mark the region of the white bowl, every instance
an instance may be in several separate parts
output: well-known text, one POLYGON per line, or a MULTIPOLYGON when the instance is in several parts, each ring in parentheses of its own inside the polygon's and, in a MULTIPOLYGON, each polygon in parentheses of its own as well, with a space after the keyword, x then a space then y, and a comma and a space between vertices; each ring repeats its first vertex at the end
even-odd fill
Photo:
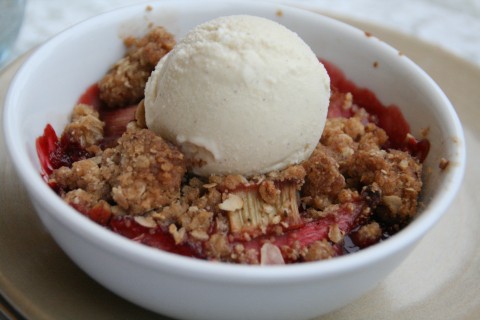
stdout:
POLYGON ((347 25, 315 13, 271 3, 247 2, 209 2, 192 0, 151 3, 153 10, 146 10, 146 4, 131 6, 92 18, 69 29, 50 40, 35 52, 21 68, 12 83, 5 102, 4 127, 6 142, 12 160, 42 221, 65 252, 86 272, 104 286, 128 300, 159 313, 178 318, 221 319, 305 319, 329 312, 351 302, 374 287, 402 261, 415 245, 445 212, 460 186, 465 166, 465 143, 461 126, 454 109, 442 91, 424 72, 405 56, 381 41, 347 25), (353 254, 324 261, 284 266, 248 266, 206 262, 164 252, 141 245, 108 231, 77 212, 60 199, 42 180, 34 142, 48 122, 60 133, 77 99, 86 88, 98 80, 123 53, 122 35, 139 35, 145 32, 149 22, 165 26, 179 38, 195 25, 218 16, 238 13, 262 16, 279 22, 298 33, 319 56, 336 64, 358 85, 372 89, 384 104, 393 103, 400 106, 414 133, 418 134, 422 128, 430 128, 431 149, 425 165, 426 171, 422 205, 418 217, 406 228, 388 240, 353 254), (437 166, 441 158, 449 159, 450 167, 442 172, 437 166))

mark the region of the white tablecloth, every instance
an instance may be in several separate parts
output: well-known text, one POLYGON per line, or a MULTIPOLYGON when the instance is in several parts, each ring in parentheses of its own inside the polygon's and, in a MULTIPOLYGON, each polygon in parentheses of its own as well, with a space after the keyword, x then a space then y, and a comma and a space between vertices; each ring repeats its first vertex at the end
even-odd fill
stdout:
MULTIPOLYGON (((417 37, 421 39, 439 46, 458 55, 463 58, 480 66, 480 0, 330 0, 307 0, 287 1, 275 0, 279 2, 310 8, 320 9, 326 12, 376 23, 417 37)), ((27 4, 24 23, 10 59, 11 61, 23 53, 42 43, 50 37, 76 23, 94 15, 123 6, 144 1, 132 0, 28 0, 27 4)))

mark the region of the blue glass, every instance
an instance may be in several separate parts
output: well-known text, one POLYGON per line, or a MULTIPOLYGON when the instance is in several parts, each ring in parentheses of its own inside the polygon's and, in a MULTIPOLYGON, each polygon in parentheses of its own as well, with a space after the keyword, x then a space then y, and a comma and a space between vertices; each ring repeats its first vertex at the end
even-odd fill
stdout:
POLYGON ((25 4, 25 0, 0 0, 0 68, 5 61, 6 61, 18 35, 23 20, 25 4))

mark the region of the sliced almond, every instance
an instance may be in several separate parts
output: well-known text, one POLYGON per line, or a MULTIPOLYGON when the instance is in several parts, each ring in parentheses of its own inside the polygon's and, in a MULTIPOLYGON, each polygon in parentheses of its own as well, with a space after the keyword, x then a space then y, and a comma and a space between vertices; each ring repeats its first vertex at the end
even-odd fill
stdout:
POLYGON ((260 257, 261 261, 261 265, 281 265, 285 264, 282 254, 280 250, 276 245, 269 243, 265 243, 261 248, 260 257))
POLYGON ((329 239, 333 242, 336 243, 338 243, 342 241, 344 237, 344 235, 340 228, 339 228, 338 224, 333 224, 335 225, 330 226, 328 234, 329 239))
POLYGON ((157 226, 157 225, 154 219, 150 216, 146 217, 142 216, 135 216, 134 219, 136 223, 147 228, 156 228, 157 226))
POLYGON ((147 128, 146 122, 145 111, 144 100, 142 100, 138 105, 138 106, 135 112, 135 118, 137 122, 137 125, 141 128, 147 128))
POLYGON ((243 208, 244 203, 241 197, 235 194, 229 194, 227 198, 223 202, 219 204, 219 208, 222 210, 233 212, 234 211, 239 210, 243 208))
POLYGON ((203 187, 207 189, 213 188, 217 186, 217 183, 207 183, 209 184, 204 184, 203 187))

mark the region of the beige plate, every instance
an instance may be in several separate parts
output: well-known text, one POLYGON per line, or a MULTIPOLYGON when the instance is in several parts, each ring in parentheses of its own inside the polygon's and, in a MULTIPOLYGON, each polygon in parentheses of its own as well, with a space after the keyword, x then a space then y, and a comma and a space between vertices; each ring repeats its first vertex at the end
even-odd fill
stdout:
MULTIPOLYGON (((421 242, 407 260, 374 290, 354 303, 332 314, 319 318, 328 319, 480 319, 480 213, 480 198, 477 191, 480 180, 480 166, 476 161, 480 154, 480 127, 477 122, 480 117, 480 69, 437 48, 412 38, 375 26, 361 22, 347 21, 352 24, 386 41, 414 60, 436 80, 454 104, 464 126, 468 146, 468 160, 466 178, 459 195, 446 215, 421 242)), ((164 319, 129 303, 111 293, 92 280, 71 262, 55 243, 41 224, 13 170, 11 162, 6 155, 3 137, 0 137, 0 292, 28 319, 164 319)), ((15 62, 0 75, 0 101, 3 101, 8 84, 25 57, 15 62)))

